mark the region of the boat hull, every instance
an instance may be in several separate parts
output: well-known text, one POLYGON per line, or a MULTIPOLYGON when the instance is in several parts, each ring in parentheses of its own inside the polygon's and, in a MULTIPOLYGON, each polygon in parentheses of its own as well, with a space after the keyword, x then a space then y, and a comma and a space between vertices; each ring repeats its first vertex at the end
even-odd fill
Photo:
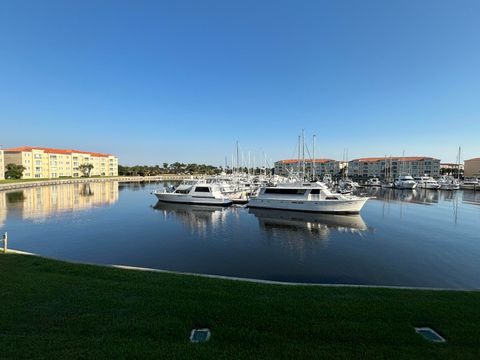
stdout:
POLYGON ((469 190, 480 190, 480 184, 460 184, 459 187, 460 189, 469 190))
POLYGON ((232 204, 232 200, 226 198, 204 197, 200 197, 183 194, 163 193, 155 193, 155 195, 159 201, 171 203, 188 204, 207 205, 224 206, 228 206, 232 204))
POLYGON ((412 189, 416 188, 417 184, 411 184, 405 183, 407 184, 395 184, 395 188, 400 189, 412 189))
POLYGON ((417 188, 426 189, 435 190, 440 189, 440 185, 436 184, 419 184, 418 183, 417 188))
POLYGON ((440 186, 440 190, 445 190, 449 191, 458 190, 460 189, 460 186, 457 184, 445 184, 440 186))
POLYGON ((358 214, 368 199, 369 198, 364 198, 344 200, 339 200, 331 201, 333 200, 304 201, 281 199, 267 199, 251 198, 247 206, 251 208, 258 208, 282 210, 310 212, 320 213, 351 214, 358 214))

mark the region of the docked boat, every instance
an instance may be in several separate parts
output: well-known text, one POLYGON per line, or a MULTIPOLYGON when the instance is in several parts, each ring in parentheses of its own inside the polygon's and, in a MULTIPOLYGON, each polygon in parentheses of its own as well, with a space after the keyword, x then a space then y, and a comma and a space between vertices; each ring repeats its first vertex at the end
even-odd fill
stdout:
POLYGON ((159 201, 174 203, 210 205, 228 206, 232 204, 232 200, 227 196, 222 193, 222 189, 220 185, 215 183, 209 183, 199 180, 184 180, 177 188, 165 189, 161 191, 156 191, 153 193, 159 201))
POLYGON ((460 188, 462 189, 469 190, 480 190, 480 183, 478 179, 474 178, 465 178, 463 182, 460 184, 460 188))
POLYGON ((436 190, 440 188, 440 184, 430 176, 421 176, 413 178, 417 184, 417 188, 428 189, 436 190))
POLYGON ((395 188, 400 189, 414 189, 417 185, 412 176, 408 175, 400 175, 397 180, 394 182, 395 188))
POLYGON ((381 183, 379 179, 375 177, 369 179, 365 182, 365 186, 380 187, 381 185, 381 183))
POLYGON ((311 183, 299 182, 288 184, 280 184, 276 186, 267 186, 261 188, 256 196, 251 197, 247 207, 254 208, 263 208, 296 211, 301 211, 323 213, 354 214, 358 214, 368 199, 368 197, 360 197, 336 193, 331 192, 323 183, 317 182, 311 183))
POLYGON ((443 176, 439 178, 438 182, 440 186, 440 190, 450 190, 448 191, 454 190, 458 190, 460 189, 460 185, 458 181, 454 178, 450 176, 443 176))
POLYGON ((390 181, 386 181, 382 183, 381 182, 381 187, 384 188, 394 188, 395 186, 396 185, 392 182, 390 181))

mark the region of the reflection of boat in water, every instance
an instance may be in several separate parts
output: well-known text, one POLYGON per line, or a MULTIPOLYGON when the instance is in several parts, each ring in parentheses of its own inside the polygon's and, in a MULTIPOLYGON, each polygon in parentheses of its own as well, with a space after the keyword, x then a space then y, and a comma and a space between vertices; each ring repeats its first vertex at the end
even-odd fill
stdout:
POLYGON ((225 208, 214 205, 196 205, 176 203, 170 203, 158 201, 154 207, 155 210, 163 212, 164 216, 173 215, 184 224, 195 229, 204 231, 208 227, 214 228, 220 224, 225 220, 227 211, 225 208))
POLYGON ((280 227, 296 229, 304 229, 313 232, 319 232, 321 233, 328 232, 328 229, 335 229, 343 231, 366 231, 368 228, 360 215, 345 215, 327 214, 282 210, 274 210, 255 208, 249 208, 249 212, 255 215, 259 220, 262 226, 266 228, 271 227, 280 227))

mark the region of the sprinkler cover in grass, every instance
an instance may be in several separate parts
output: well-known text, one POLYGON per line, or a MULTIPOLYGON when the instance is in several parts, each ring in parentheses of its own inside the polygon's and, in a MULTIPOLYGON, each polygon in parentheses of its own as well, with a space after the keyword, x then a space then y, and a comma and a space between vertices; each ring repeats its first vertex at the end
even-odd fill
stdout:
POLYGON ((191 331, 190 340, 193 343, 205 342, 208 341, 211 335, 210 330, 206 328, 202 328, 204 329, 194 329, 191 331))

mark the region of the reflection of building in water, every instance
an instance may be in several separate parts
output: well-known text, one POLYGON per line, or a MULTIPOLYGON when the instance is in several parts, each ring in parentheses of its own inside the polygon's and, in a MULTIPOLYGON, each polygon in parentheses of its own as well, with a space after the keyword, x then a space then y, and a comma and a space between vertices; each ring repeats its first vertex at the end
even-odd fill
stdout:
POLYGON ((306 249, 316 240, 327 240, 332 229, 341 232, 360 232, 369 229, 360 215, 347 215, 321 214, 292 211, 262 209, 250 208, 249 213, 254 214, 258 219, 260 227, 266 234, 274 237, 276 241, 285 241, 284 245, 290 249, 298 252, 302 257, 306 249))
POLYGON ((191 230, 203 235, 206 235, 208 230, 214 230, 220 227, 225 222, 227 215, 227 210, 226 208, 215 206, 191 205, 159 202, 155 205, 154 209, 163 213, 166 220, 170 214, 172 215, 180 221, 191 230))
POLYGON ((20 191, 23 193, 23 201, 21 201, 22 215, 24 219, 35 219, 44 218, 55 213, 83 210, 98 206, 112 204, 118 201, 118 182, 104 182, 100 183, 82 183, 46 186, 27 188, 20 191))

